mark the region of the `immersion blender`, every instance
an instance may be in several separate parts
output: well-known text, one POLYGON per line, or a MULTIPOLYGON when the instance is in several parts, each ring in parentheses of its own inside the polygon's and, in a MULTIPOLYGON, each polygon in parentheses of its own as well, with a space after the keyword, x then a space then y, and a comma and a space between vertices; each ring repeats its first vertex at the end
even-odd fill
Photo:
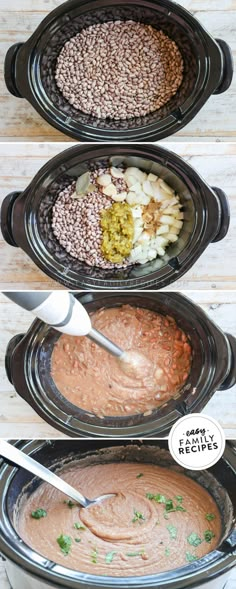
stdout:
POLYGON ((114 356, 122 360, 125 356, 125 352, 100 332, 92 327, 89 315, 83 305, 70 293, 66 291, 58 291, 32 292, 24 291, 22 292, 4 292, 3 294, 17 304, 57 330, 63 333, 74 336, 87 336, 97 344, 114 356))

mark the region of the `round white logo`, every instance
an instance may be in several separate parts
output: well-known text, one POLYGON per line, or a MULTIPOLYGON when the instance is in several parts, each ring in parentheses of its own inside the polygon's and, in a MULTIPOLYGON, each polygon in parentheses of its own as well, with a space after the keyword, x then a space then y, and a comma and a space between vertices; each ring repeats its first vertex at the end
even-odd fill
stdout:
POLYGON ((207 469, 214 465, 221 457, 225 448, 225 437, 223 429, 217 421, 210 417, 199 413, 192 413, 181 418, 175 423, 170 432, 168 441, 170 453, 177 463, 186 468, 196 470, 207 469))

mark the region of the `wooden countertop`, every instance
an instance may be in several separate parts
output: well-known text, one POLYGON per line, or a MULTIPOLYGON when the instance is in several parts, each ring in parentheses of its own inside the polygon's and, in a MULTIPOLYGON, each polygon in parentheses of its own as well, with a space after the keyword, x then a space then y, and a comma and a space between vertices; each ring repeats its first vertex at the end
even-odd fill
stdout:
MULTIPOLYGON (((172 150, 184 157, 211 186, 217 186, 222 188, 228 196, 231 210, 231 223, 229 231, 224 240, 214 244, 210 244, 194 266, 180 279, 170 286, 168 290, 179 289, 210 289, 214 290, 227 289, 234 289, 236 285, 236 189, 235 177, 236 159, 236 144, 229 144, 217 143, 213 144, 183 143, 171 143, 164 143, 163 146, 172 150)), ((52 157, 69 147, 68 143, 10 143, 6 144, 0 143, 1 170, 0 175, 0 204, 5 196, 12 191, 25 189, 37 171, 52 157)), ((8 245, 0 235, 0 252, 1 256, 0 273, 0 290, 19 289, 57 289, 62 287, 42 273, 22 250, 8 245)))
MULTIPOLYGON (((72 141, 43 120, 29 104, 26 100, 16 98, 9 94, 1 74, 0 89, 0 107, 1 111, 0 128, 0 141, 39 141, 43 140, 50 141, 72 141)), ((198 141, 200 137, 202 141, 232 141, 236 139, 236 115, 234 106, 236 91, 236 75, 227 93, 211 97, 193 121, 175 135, 176 141, 187 141, 190 137, 192 141, 198 141)), ((6 52, 11 45, 17 42, 24 42, 48 13, 61 4, 61 0, 10 0, 1 0, 0 19, 0 70, 2 75, 6 52)), ((191 11, 194 15, 214 37, 224 39, 231 46, 234 56, 236 52, 236 0, 229 0, 179 0, 179 4, 191 11)))

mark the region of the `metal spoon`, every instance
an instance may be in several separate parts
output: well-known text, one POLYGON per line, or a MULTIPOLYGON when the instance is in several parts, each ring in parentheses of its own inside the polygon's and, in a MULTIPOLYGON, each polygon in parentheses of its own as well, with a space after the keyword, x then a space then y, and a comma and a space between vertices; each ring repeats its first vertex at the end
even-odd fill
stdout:
POLYGON ((85 508, 89 507, 90 505, 98 503, 115 495, 116 494, 106 494, 91 500, 85 497, 78 491, 58 476, 32 458, 21 451, 4 440, 0 440, 0 455, 14 463, 14 464, 23 468, 50 484, 77 502, 85 508))

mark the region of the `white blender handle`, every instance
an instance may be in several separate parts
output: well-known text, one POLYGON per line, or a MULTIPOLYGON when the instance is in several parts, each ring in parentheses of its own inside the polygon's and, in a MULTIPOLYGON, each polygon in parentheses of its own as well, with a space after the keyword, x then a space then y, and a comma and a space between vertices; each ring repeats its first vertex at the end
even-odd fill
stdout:
POLYGON ((73 295, 66 291, 32 292, 24 291, 22 292, 4 292, 5 295, 14 302, 35 315, 39 319, 52 326, 60 332, 75 336, 86 336, 92 329, 90 318, 86 310, 83 306, 73 295))

